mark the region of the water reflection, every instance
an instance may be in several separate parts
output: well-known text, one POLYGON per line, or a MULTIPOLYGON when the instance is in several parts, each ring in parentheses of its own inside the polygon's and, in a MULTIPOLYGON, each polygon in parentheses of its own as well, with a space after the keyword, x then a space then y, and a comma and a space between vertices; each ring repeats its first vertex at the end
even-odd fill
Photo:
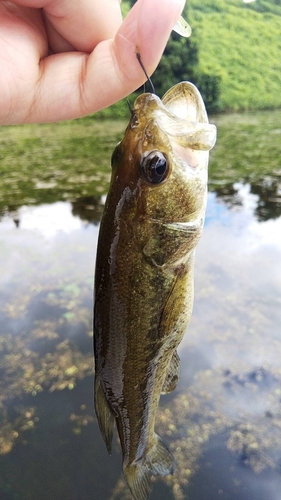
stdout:
POLYGON ((265 221, 278 218, 281 214, 281 177, 271 178, 273 177, 267 177, 258 182, 251 186, 251 193, 258 195, 258 202, 256 210, 256 216, 259 221, 265 221))
MULTIPOLYGON (((281 213, 281 176, 272 174, 263 178, 259 178, 250 183, 246 183, 246 186, 249 186, 249 191, 256 196, 257 202, 255 213, 257 220, 261 222, 280 217, 281 213)), ((78 216, 83 221, 87 221, 91 223, 98 224, 102 214, 106 194, 93 196, 91 195, 77 197, 71 202, 72 206, 72 212, 74 216, 78 216)), ((242 200, 240 194, 240 189, 241 183, 231 182, 227 182, 223 181, 210 182, 210 190, 215 193, 217 198, 222 200, 228 207, 238 206, 242 204, 242 200)), ((6 205, 4 210, 0 214, 0 220, 6 217, 12 218, 16 226, 19 227, 22 208, 22 206, 10 205, 6 205)))
MULTIPOLYGON (((108 159, 125 126, 121 123, 102 124, 73 122, 66 125, 27 126, 22 129, 6 128, 1 163, 0 224, 0 498, 4 500, 33 500, 55 498, 62 500, 131 500, 121 474, 121 458, 116 440, 112 457, 108 457, 93 411, 92 294, 95 254, 99 220, 109 179, 108 159)), ((280 112, 223 116, 216 119, 219 130, 218 144, 212 154, 210 170, 210 189, 205 229, 196 253, 195 305, 192 320, 180 348, 181 378, 176 392, 162 399, 157 418, 157 431, 169 445, 179 465, 175 475, 155 482, 151 499, 236 500, 280 500, 281 434, 281 293, 280 146, 280 112)))
POLYGON ((22 206, 18 208, 10 206, 2 216, 2 228, 14 225, 18 228, 30 230, 37 230, 46 236, 53 236, 59 231, 68 232, 81 227, 81 221, 91 223, 98 225, 102 214, 105 198, 105 196, 91 196, 78 198, 71 202, 57 202, 50 205, 41 204, 33 207, 27 206, 22 206))
MULTIPOLYGON (((244 499, 277 500, 280 489, 281 440, 281 340, 280 329, 281 319, 280 294, 281 218, 271 218, 259 222, 256 216, 262 194, 254 192, 250 184, 236 183, 209 196, 205 230, 196 255, 196 282, 194 315, 180 349, 182 368, 180 383, 175 393, 162 400, 157 420, 157 431, 169 445, 179 465, 175 475, 158 481, 151 498, 213 500, 221 498, 229 500, 244 499)), ((18 212, 19 226, 15 226, 12 216, 5 215, 0 225, 0 256, 2 265, 0 299, 1 320, 0 331, 0 469, 0 496, 4 499, 37 500, 41 498, 118 500, 131 498, 120 474, 120 456, 115 442, 113 458, 108 457, 98 430, 92 407, 92 341, 91 316, 93 271, 98 228, 93 222, 98 215, 101 199, 86 198, 76 204, 63 202, 20 208, 18 212)))
MULTIPOLYGON (((250 188, 249 191, 256 196, 257 203, 256 204, 255 213, 257 220, 261 222, 280 217, 281 213, 281 176, 275 175, 271 175, 247 184, 250 188)), ((240 196, 240 190, 239 188, 240 184, 230 182, 226 184, 223 180, 221 183, 212 183, 211 186, 213 192, 215 192, 218 199, 222 199, 224 203, 230 207, 241 205, 243 201, 240 196)))
POLYGON ((98 197, 96 196, 89 196, 85 197, 78 198, 72 202, 72 214, 75 216, 79 216, 81 220, 90 222, 91 223, 98 224, 101 218, 103 210, 105 200, 105 196, 98 197))
POLYGON ((190 498, 204 500, 215 500, 219 499, 226 500, 247 500, 251 499, 258 500, 279 500, 281 488, 281 480, 280 471, 276 470, 271 470, 257 474, 246 466, 243 460, 243 454, 241 454, 241 460, 234 461, 232 452, 231 454, 227 448, 226 443, 227 435, 224 433, 210 439, 207 450, 199 461, 198 470, 192 478, 189 490, 190 498))

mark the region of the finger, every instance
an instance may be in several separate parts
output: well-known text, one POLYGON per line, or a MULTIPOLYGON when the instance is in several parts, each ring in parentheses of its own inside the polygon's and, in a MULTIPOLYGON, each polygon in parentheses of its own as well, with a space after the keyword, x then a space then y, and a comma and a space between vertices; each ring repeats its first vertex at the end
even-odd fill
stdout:
POLYGON ((121 24, 122 20, 119 0, 80 0, 78 3, 77 0, 15 0, 15 3, 26 6, 32 7, 43 8, 45 18, 48 32, 50 35, 51 47, 54 52, 58 52, 64 50, 71 50, 72 47, 77 50, 90 53, 99 42, 106 39, 113 38, 121 24))
POLYGON ((48 43, 49 53, 53 53, 70 52, 75 50, 75 47, 72 45, 62 36, 58 32, 54 27, 52 24, 45 15, 43 12, 43 16, 45 24, 45 28, 47 36, 48 43))
POLYGON ((136 57, 137 49, 141 54, 142 61, 148 74, 152 74, 159 62, 162 55, 171 32, 183 9, 186 0, 142 0, 142 2, 138 1, 134 7, 129 13, 125 21, 122 25, 114 40, 113 47, 116 60, 118 61, 119 73, 124 82, 131 90, 134 80, 137 84, 140 80, 145 81, 145 78, 136 57))
POLYGON ((140 51, 144 65, 149 73, 156 68, 172 28, 180 15, 184 2, 180 0, 138 0, 123 23, 114 40, 106 40, 100 43, 90 55, 74 52, 63 54, 56 54, 43 59, 40 64, 40 75, 32 96, 32 101, 28 109, 17 102, 17 116, 13 115, 13 123, 28 122, 56 121, 80 117, 97 111, 123 98, 137 88, 145 81, 145 77, 136 58, 136 48, 140 51))
POLYGON ((136 58, 136 51, 140 52, 142 60, 148 74, 152 74, 159 62, 172 29, 180 15, 184 4, 184 0, 138 0, 121 26, 111 46, 105 42, 99 45, 89 58, 86 77, 84 81, 82 99, 85 110, 101 109, 123 98, 132 92, 144 82, 146 78, 136 58), (96 71, 99 61, 103 61, 100 68, 96 71))

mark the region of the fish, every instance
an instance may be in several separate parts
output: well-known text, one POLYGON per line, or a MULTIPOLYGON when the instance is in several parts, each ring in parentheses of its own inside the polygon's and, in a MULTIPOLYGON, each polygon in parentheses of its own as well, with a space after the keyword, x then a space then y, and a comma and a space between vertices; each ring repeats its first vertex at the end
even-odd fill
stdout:
POLYGON ((174 31, 184 37, 188 37, 191 36, 192 31, 190 26, 185 20, 182 16, 180 16, 176 24, 173 28, 173 32, 174 31))
POLYGON ((194 252, 202 232, 206 205, 209 150, 214 146, 216 139, 216 126, 209 123, 203 100, 197 88, 191 82, 181 82, 170 89, 162 99, 152 93, 144 93, 138 96, 131 111, 131 117, 123 138, 112 154, 112 176, 100 227, 96 259, 94 305, 95 407, 100 430, 110 454, 115 423, 122 448, 124 476, 135 500, 147 500, 151 492, 151 475, 168 475, 175 470, 174 458, 154 429, 160 395, 174 390, 179 378, 180 362, 177 349, 190 320, 193 303, 193 286, 194 252))

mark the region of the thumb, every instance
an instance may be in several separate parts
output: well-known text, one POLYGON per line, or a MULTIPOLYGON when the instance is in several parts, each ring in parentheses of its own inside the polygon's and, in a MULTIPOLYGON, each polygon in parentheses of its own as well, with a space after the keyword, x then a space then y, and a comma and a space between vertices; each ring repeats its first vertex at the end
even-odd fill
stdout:
POLYGON ((88 64, 87 80, 84 87, 84 103, 88 101, 89 112, 105 107, 123 98, 143 84, 146 78, 136 58, 136 52, 140 52, 142 61, 149 75, 156 69, 171 32, 184 6, 184 0, 138 0, 122 24, 109 48, 107 41, 100 43, 90 57, 88 64), (102 66, 98 69, 98 61, 103 61, 102 66), (93 93, 93 89, 98 89, 97 93, 93 93))

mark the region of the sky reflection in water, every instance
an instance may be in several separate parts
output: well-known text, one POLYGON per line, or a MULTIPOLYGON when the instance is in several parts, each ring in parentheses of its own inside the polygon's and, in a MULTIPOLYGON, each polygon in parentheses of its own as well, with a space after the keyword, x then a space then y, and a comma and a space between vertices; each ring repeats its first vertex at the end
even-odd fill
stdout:
MULTIPOLYGON (((202 500, 280 500, 281 482, 281 337, 280 333, 281 315, 281 218, 258 222, 255 215, 258 199, 247 184, 236 184, 234 206, 210 192, 204 233, 196 252, 194 315, 179 350, 181 361, 181 379, 175 394, 162 399, 157 422, 158 431, 175 456, 179 468, 174 477, 158 481, 151 496, 152 500, 163 498, 202 500)), ((1 377, 0 420, 0 498, 4 500, 34 500, 48 498, 110 500, 131 498, 120 476, 120 458, 116 442, 113 459, 108 457, 98 431, 92 408, 92 366, 91 309, 93 276, 98 227, 73 215, 73 204, 58 202, 54 204, 20 208, 14 220, 6 215, 0 223, 0 254, 2 265, 0 280, 0 306, 2 319, 0 333, 1 377), (40 483, 36 478, 40 469, 40 483)))

